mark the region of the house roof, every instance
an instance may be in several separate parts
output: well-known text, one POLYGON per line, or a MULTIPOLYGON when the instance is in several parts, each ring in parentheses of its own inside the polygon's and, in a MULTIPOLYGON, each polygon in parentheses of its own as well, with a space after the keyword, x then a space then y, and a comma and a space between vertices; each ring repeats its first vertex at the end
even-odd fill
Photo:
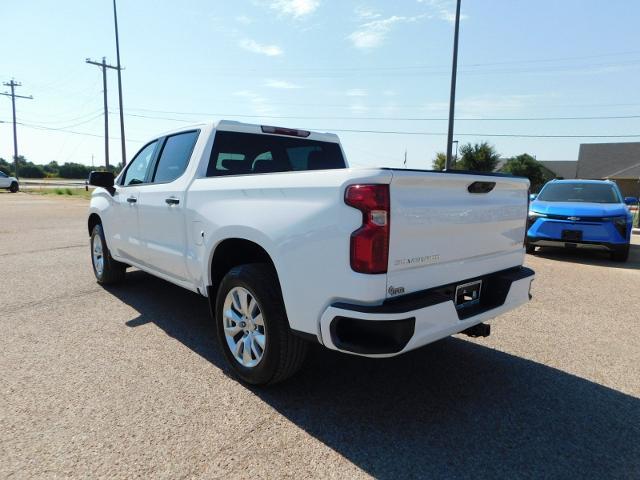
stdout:
POLYGON ((552 171, 557 177, 568 179, 572 179, 576 178, 577 166, 578 162, 574 161, 558 160, 554 161, 548 160, 550 161, 541 161, 540 163, 545 167, 552 171))
POLYGON ((577 178, 640 178, 640 142, 630 142, 626 143, 614 143, 580 144, 577 173, 577 178))

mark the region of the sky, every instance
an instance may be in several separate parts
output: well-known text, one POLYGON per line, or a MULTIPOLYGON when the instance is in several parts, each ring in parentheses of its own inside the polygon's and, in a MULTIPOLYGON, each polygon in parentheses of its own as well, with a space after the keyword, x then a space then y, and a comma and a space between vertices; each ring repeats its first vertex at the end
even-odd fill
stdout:
MULTIPOLYGON (((127 158, 131 158, 147 139, 190 123, 225 119, 338 133, 351 165, 402 167, 406 151, 408 168, 430 168, 436 152, 445 151, 455 5, 453 0, 240 0, 118 1, 127 158)), ((455 133, 455 139, 462 143, 489 141, 504 158, 526 152, 541 160, 576 160, 580 143, 640 140, 640 35, 636 20, 640 17, 640 3, 623 0, 462 0, 455 133)), ((116 64, 112 0, 25 0, 21 2, 2 1, 0 20, 3 34, 0 81, 19 80, 18 94, 35 98, 17 100, 19 153, 38 164, 52 161, 104 165, 104 129, 102 76, 99 68, 85 63, 86 57, 116 64)), ((116 71, 108 71, 111 164, 121 161, 116 71)), ((0 95, 0 158, 13 157, 10 98, 0 95)))

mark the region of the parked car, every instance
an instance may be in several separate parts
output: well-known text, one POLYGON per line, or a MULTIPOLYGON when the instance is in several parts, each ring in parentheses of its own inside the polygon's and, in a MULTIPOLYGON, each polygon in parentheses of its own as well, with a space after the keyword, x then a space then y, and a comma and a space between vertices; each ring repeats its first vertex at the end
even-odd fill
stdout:
POLYGON ((8 189, 10 192, 15 193, 19 191, 19 184, 18 180, 14 177, 9 176, 0 170, 0 189, 8 189))
POLYGON ((301 366, 309 340, 349 354, 379 357, 395 356, 459 332, 477 336, 488 334, 487 320, 528 302, 534 272, 523 266, 529 180, 498 174, 449 173, 385 168, 349 168, 337 135, 223 121, 179 130, 157 137, 145 145, 115 180, 110 172, 91 172, 90 183, 97 187, 92 195, 88 218, 93 270, 99 283, 106 284, 123 280, 127 266, 133 266, 207 297, 226 359, 240 379, 255 384, 273 383, 289 377, 301 366))
POLYGON ((639 199, 632 197, 623 198, 618 187, 614 182, 606 180, 552 180, 545 185, 537 196, 533 195, 529 210, 527 240, 527 253, 534 253, 536 247, 545 246, 572 248, 598 249, 610 252, 612 259, 623 262, 628 259, 632 222, 632 216, 627 205, 637 204, 639 199))

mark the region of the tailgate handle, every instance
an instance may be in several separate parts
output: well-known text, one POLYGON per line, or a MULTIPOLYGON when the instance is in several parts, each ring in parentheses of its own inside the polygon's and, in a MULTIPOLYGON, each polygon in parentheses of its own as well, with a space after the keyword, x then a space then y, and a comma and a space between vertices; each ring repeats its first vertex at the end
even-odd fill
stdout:
POLYGON ((470 184, 467 189, 471 193, 488 193, 493 190, 496 184, 495 182, 477 181, 470 184))

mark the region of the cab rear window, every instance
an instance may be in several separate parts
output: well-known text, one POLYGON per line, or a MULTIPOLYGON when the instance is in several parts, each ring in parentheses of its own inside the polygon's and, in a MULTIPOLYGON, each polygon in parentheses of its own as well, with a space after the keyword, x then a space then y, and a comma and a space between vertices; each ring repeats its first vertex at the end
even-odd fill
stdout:
POLYGON ((291 137, 233 132, 218 131, 215 136, 213 149, 207 171, 207 176, 217 176, 315 170, 336 169, 345 168, 345 162, 339 144, 291 137))

